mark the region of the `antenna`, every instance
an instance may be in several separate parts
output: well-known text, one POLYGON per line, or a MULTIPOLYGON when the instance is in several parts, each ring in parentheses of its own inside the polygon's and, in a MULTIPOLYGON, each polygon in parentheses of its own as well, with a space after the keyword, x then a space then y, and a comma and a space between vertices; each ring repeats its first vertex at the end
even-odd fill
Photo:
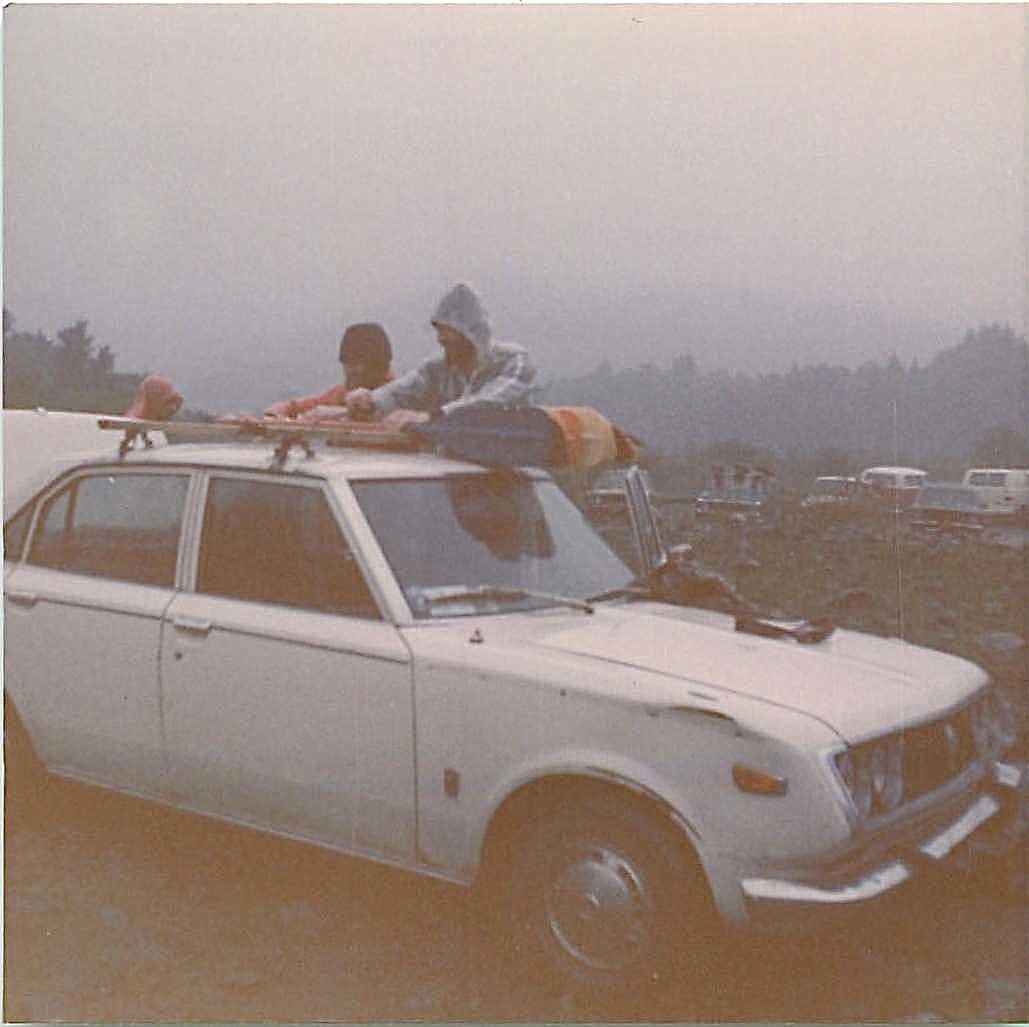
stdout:
MULTIPOLYGON (((896 562, 897 578, 898 636, 903 641, 905 632, 905 618, 903 588, 903 572, 900 545, 900 504, 899 495, 894 496, 894 549, 896 562)), ((895 465, 899 466, 900 462, 899 451, 899 421, 897 400, 895 396, 892 405, 894 437, 894 459, 895 465)))

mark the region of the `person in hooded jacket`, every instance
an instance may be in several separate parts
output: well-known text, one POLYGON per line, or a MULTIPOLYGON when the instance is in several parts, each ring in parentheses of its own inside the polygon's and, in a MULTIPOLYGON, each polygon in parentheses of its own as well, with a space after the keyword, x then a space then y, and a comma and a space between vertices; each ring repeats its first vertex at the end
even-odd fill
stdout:
POLYGON ((384 329, 377 323, 368 322, 349 325, 345 330, 340 341, 339 356, 343 380, 321 393, 279 401, 264 410, 264 417, 295 418, 310 420, 346 417, 346 396, 354 389, 373 389, 394 379, 391 367, 392 352, 389 339, 384 329))
POLYGON ((467 283, 457 283, 442 296, 431 319, 443 355, 428 358, 413 370, 375 389, 355 389, 347 395, 347 408, 351 419, 362 420, 387 418, 395 423, 424 420, 432 416, 449 413, 465 405, 488 402, 506 405, 526 405, 531 403, 536 372, 527 351, 519 345, 493 339, 487 314, 478 295, 467 283))

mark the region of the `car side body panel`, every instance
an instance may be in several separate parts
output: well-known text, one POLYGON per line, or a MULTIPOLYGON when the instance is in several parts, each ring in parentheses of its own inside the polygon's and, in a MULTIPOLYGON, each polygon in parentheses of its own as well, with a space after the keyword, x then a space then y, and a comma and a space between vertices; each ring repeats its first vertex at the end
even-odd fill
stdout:
POLYGON ((142 794, 160 794, 163 780, 163 747, 158 662, 163 616, 174 594, 172 589, 101 579, 28 564, 5 569, 4 686, 13 698, 38 755, 51 771, 142 794))

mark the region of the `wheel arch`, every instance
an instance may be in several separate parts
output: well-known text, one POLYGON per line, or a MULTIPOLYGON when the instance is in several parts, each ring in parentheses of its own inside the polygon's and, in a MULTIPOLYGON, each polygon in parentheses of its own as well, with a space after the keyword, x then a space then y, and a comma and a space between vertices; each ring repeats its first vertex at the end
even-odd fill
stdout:
POLYGON ((517 838, 519 829, 543 812, 565 805, 605 796, 648 814, 687 850, 688 854, 703 869, 699 848, 699 834, 695 827, 666 800, 651 789, 616 773, 597 767, 543 773, 522 783, 505 797, 493 811, 481 838, 476 881, 485 878, 504 865, 506 852, 517 838))

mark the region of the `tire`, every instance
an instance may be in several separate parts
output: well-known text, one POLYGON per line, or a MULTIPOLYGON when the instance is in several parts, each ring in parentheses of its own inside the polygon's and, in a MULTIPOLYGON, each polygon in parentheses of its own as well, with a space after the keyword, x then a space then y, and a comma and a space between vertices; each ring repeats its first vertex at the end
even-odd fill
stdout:
POLYGON ((653 812, 614 794, 579 797, 572 806, 556 805, 525 823, 509 881, 509 903, 518 933, 516 940, 541 960, 542 968, 558 980, 603 992, 660 980, 671 967, 675 956, 684 954, 684 944, 705 934, 713 920, 713 904, 699 864, 684 839, 653 812))

